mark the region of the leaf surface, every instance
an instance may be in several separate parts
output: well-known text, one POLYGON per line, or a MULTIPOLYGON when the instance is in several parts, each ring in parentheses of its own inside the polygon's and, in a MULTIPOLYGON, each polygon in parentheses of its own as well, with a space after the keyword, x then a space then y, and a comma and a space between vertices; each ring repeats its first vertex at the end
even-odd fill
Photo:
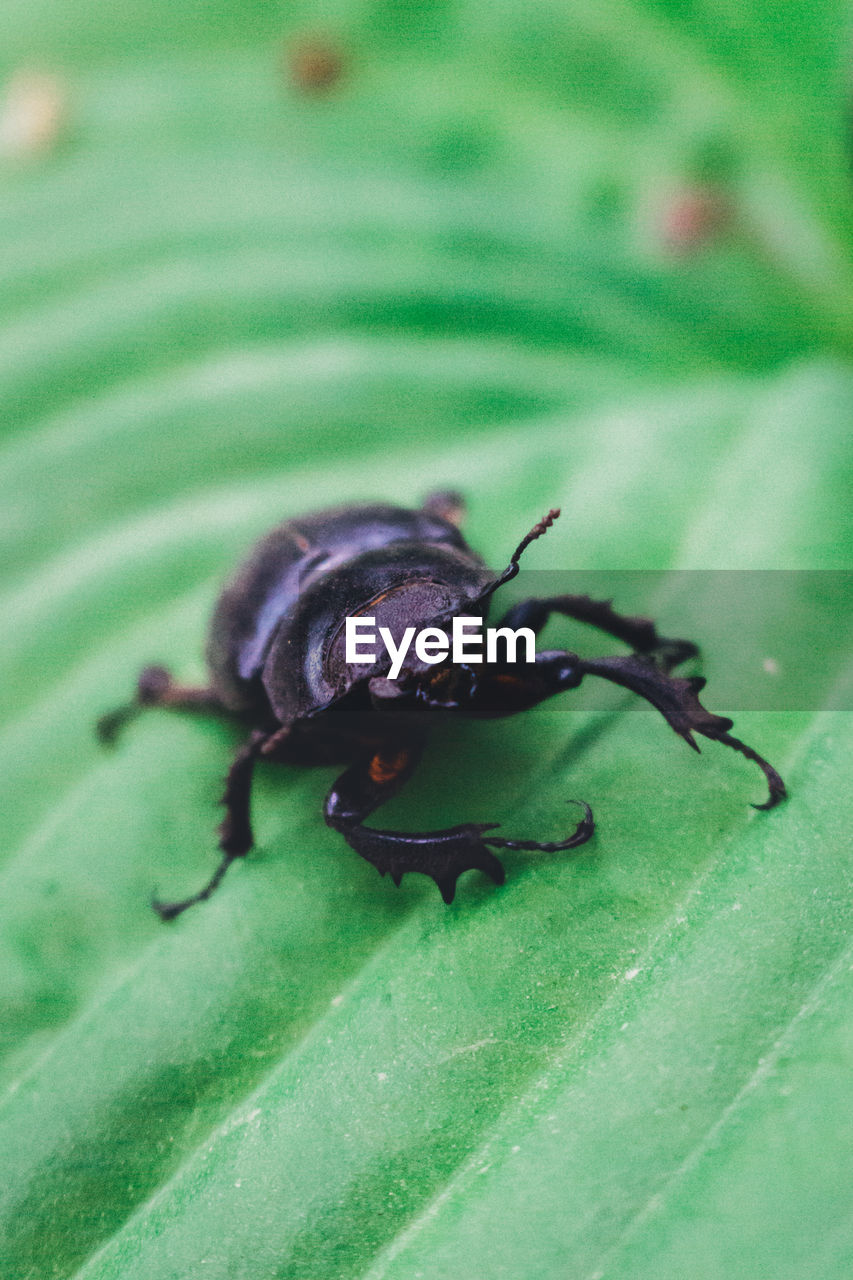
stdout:
MULTIPOLYGON (((847 10, 832 4, 659 3, 298 5, 283 26, 265 5, 222 3, 211 16, 140 0, 112 13, 95 6, 11 5, 6 65, 52 60, 71 95, 69 132, 53 153, 2 161, 0 503, 0 788, 3 822, 0 943, 0 1223, 4 1276, 106 1278, 542 1277, 847 1277, 853 1234, 844 1170, 849 1169, 851 717, 850 641, 799 597, 797 584, 851 568, 851 227, 843 102, 847 10), (672 575, 652 602, 666 631, 703 642, 708 704, 781 769, 792 798, 772 814, 754 814, 762 783, 753 766, 710 742, 694 757, 647 705, 570 697, 513 720, 438 731, 421 772, 388 810, 390 826, 499 820, 507 836, 554 838, 572 821, 568 799, 587 799, 600 823, 595 841, 570 857, 510 854, 502 889, 467 875, 451 908, 417 876, 396 891, 321 821, 331 770, 260 769, 255 807, 258 847, 210 903, 166 929, 148 908, 151 893, 190 893, 212 869, 217 794, 238 729, 152 712, 105 753, 90 733, 96 715, 125 698, 141 665, 155 659, 198 678, 208 614, 221 580, 258 533, 295 511, 365 497, 411 501, 447 482, 467 491, 470 541, 496 566, 550 505, 564 516, 526 558, 549 577, 615 570, 786 571, 790 592, 757 593, 741 618, 726 617, 698 590, 714 576, 672 575), (280 69, 280 50, 322 28, 346 51, 344 79, 325 99, 301 93, 280 69), (803 676, 803 699, 784 710, 746 710, 714 701, 730 668, 773 706, 770 659, 803 676), (672 243, 673 208, 713 192, 727 215, 695 243, 672 243)), ((553 644, 597 645, 594 638, 554 622, 553 644)))

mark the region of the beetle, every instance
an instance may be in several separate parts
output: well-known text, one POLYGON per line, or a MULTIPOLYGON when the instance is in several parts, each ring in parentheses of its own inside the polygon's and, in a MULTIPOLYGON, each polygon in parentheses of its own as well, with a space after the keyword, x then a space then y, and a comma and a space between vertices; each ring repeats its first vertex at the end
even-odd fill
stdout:
POLYGON ((253 770, 258 759, 309 765, 344 763, 346 767, 325 797, 325 819, 360 855, 399 886, 404 873, 419 872, 433 878, 446 904, 453 900, 459 875, 477 869, 501 885, 505 870, 492 849, 556 852, 577 847, 591 838, 595 824, 588 804, 571 835, 555 842, 509 839, 492 834, 498 824, 472 823, 416 834, 366 826, 366 819, 402 787, 419 762, 431 722, 449 713, 483 719, 513 715, 580 684, 586 674, 601 677, 645 697, 684 740, 698 751, 694 733, 725 744, 759 765, 767 781, 770 797, 757 808, 770 809, 787 795, 781 776, 766 760, 729 732, 733 721, 709 712, 698 700, 704 678, 672 676, 672 669, 699 652, 691 641, 661 637, 651 619, 621 615, 607 602, 580 594, 525 599, 509 608, 499 626, 540 632, 552 614, 592 625, 630 647, 631 653, 586 660, 567 650, 536 651, 533 662, 519 665, 499 655, 484 663, 422 660, 410 649, 395 680, 390 679, 388 653, 366 665, 347 662, 345 618, 370 616, 393 636, 396 647, 409 626, 450 631, 454 617, 486 618, 494 593, 518 574, 521 555, 561 514, 552 508, 517 545, 505 570, 495 574, 468 545, 460 530, 465 505, 459 493, 443 491, 430 494, 418 509, 378 503, 336 507, 284 521, 260 540, 223 590, 214 609, 207 642, 208 685, 196 688, 177 683, 163 666, 148 666, 140 673, 134 700, 98 720, 100 738, 112 743, 125 722, 146 706, 215 713, 240 718, 250 731, 228 770, 222 801, 226 814, 219 828, 220 863, 202 890, 180 901, 152 903, 165 921, 212 895, 232 861, 246 855, 253 845, 250 798, 253 770))

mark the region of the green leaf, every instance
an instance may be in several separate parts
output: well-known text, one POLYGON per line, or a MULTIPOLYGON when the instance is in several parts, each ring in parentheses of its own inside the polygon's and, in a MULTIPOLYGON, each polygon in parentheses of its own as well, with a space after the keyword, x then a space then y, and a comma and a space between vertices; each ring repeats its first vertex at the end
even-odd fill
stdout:
MULTIPOLYGON (((851 562, 852 269, 846 112, 847 10, 832 4, 533 3, 299 4, 282 24, 268 6, 224 0, 208 12, 140 0, 125 6, 12 5, 4 65, 52 64, 69 98, 69 128, 53 150, 2 158, 0 512, 0 787, 4 833, 0 879, 0 1226, 4 1278, 379 1277, 847 1277, 853 1233, 848 1201, 851 957, 851 654, 835 589, 851 562), (497 566, 544 509, 561 504, 564 516, 527 558, 572 588, 572 571, 768 570, 779 582, 733 619, 715 605, 714 575, 628 576, 624 607, 657 610, 664 630, 703 642, 707 703, 781 769, 792 798, 771 814, 752 811, 763 785, 753 765, 710 742, 694 757, 648 706, 578 694, 506 722, 445 726, 388 821, 409 829, 490 818, 520 837, 564 832, 575 796, 594 806, 599 834, 574 856, 508 854, 505 887, 466 875, 450 909, 423 878, 384 882, 321 821, 331 770, 262 767, 254 807, 258 846, 209 903, 165 928, 149 909, 150 895, 191 893, 213 869, 219 787, 238 728, 152 712, 107 753, 91 734, 96 715, 126 698, 141 665, 155 659, 200 678, 206 621, 221 579, 258 534, 289 513, 367 496, 409 502, 448 481, 466 488, 471 542, 497 566), (300 91, 281 69, 281 51, 307 38, 332 40, 345 54, 343 79, 325 97, 300 91), (752 711, 714 698, 728 688, 753 693, 752 711), (693 209, 717 211, 677 245, 693 209)), ((553 623, 554 644, 597 641, 553 623)))

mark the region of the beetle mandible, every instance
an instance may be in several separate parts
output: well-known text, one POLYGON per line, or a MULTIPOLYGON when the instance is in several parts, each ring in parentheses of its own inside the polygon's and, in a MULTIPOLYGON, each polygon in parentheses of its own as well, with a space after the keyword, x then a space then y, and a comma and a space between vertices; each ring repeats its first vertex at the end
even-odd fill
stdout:
POLYGON ((419 762, 430 723, 442 713, 488 718, 512 715, 579 684, 586 674, 602 677, 646 698, 696 751, 695 732, 733 748, 763 769, 770 797, 755 808, 770 809, 787 795, 781 777, 767 761, 729 732, 733 721, 710 712, 698 701, 704 678, 672 676, 673 668, 699 652, 692 642, 661 637, 651 619, 619 615, 610 604, 582 594, 527 599, 511 607, 498 625, 540 631, 553 613, 592 625, 630 647, 632 653, 586 660, 567 650, 542 651, 523 667, 502 659, 483 663, 423 662, 409 649, 397 679, 390 680, 388 653, 366 666, 346 663, 345 617, 370 615, 399 641, 407 626, 449 628, 455 616, 486 618, 493 594, 518 573, 520 556, 561 514, 554 508, 519 542, 506 568, 496 575, 467 544, 459 528, 465 507, 461 495, 445 490, 429 495, 419 509, 380 504, 344 506, 285 521, 260 540, 221 594, 213 614, 207 646, 208 686, 180 686, 162 666, 142 670, 133 702, 100 718, 97 730, 104 741, 113 741, 122 725, 141 708, 154 706, 228 714, 245 722, 251 732, 231 762, 222 799, 226 813, 219 829, 220 863, 205 887, 185 900, 152 904, 166 921, 213 894, 231 862, 251 850, 250 796, 253 770, 258 758, 298 764, 347 764, 325 799, 325 819, 359 854, 398 885, 407 871, 430 875, 447 904, 453 900, 459 875, 475 868, 502 884, 505 870, 492 849, 560 851, 589 841, 595 827, 589 805, 571 835, 553 843, 494 836, 495 824, 470 823, 431 832, 407 833, 367 827, 366 819, 401 788, 419 762))

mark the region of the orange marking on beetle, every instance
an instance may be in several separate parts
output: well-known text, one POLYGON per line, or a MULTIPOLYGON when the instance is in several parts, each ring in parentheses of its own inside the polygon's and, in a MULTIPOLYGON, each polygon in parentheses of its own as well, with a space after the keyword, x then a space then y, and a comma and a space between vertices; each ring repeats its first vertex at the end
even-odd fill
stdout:
POLYGON ((388 757, 378 753, 371 759, 368 772, 372 781, 378 785, 382 785, 397 777, 405 768, 409 760, 409 754, 404 750, 388 757))
POLYGON ((383 592, 369 601, 361 608, 353 611, 351 616, 356 617, 364 616, 389 596, 393 594, 401 588, 395 587, 383 592))

